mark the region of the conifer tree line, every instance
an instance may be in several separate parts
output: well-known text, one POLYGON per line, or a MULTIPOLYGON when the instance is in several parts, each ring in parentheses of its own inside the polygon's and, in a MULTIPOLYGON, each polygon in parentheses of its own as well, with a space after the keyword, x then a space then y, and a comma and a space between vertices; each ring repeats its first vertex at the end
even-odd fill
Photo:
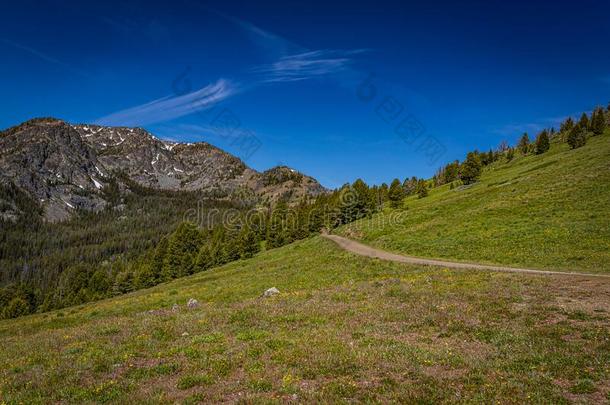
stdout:
MULTIPOLYGON (((197 209, 206 210, 212 208, 219 211, 241 209, 242 201, 233 201, 226 196, 212 197, 204 193, 163 191, 130 185, 131 193, 105 198, 115 203, 108 205, 107 209, 96 213, 85 211, 77 212, 72 219, 58 223, 47 223, 42 220, 42 209, 40 204, 12 183, 0 181, 0 213, 7 201, 12 201, 11 212, 17 211, 21 213, 14 221, 0 216, 0 318, 4 311, 6 317, 78 304, 108 295, 107 289, 100 290, 98 285, 104 285, 104 278, 112 285, 115 276, 127 267, 132 267, 144 253, 155 247, 163 235, 178 226, 187 211, 197 209), (13 298, 19 298, 13 304, 9 305, 13 298)), ((115 192, 112 180, 110 186, 101 190, 106 194, 115 192)))
POLYGON ((551 128, 540 131, 532 141, 527 133, 523 134, 514 148, 503 142, 496 150, 468 152, 463 162, 456 160, 445 165, 429 180, 413 177, 370 186, 360 179, 312 199, 303 199, 299 204, 290 206, 283 198, 272 206, 264 206, 253 209, 242 201, 208 200, 208 207, 238 210, 235 223, 201 224, 181 221, 184 213, 200 201, 200 194, 163 192, 133 185, 131 197, 122 197, 113 181, 105 191, 116 204, 127 205, 127 211, 114 212, 113 208, 100 213, 83 213, 76 219, 65 224, 46 225, 37 220, 40 206, 11 183, 0 184, 0 201, 14 201, 25 215, 14 222, 0 221, 0 263, 2 267, 0 295, 0 317, 8 318, 55 309, 130 292, 196 273, 237 260, 250 258, 262 250, 276 248, 372 215, 385 208, 403 210, 406 197, 426 198, 433 188, 448 184, 453 188, 458 184, 470 185, 478 180, 484 167, 520 156, 545 154, 553 143, 566 143, 573 149, 583 146, 589 137, 603 134, 608 126, 610 109, 596 108, 590 117, 584 113, 576 123, 571 117, 563 121, 558 132, 551 128), (169 234, 162 236, 169 229, 175 229, 169 234), (109 257, 119 257, 115 260, 105 260, 109 257))
MULTIPOLYGON (((48 285, 32 278, 14 277, 0 291, 0 317, 8 318, 65 307, 146 288, 180 277, 189 275, 236 260, 252 257, 262 249, 276 248, 317 233, 324 229, 331 229, 371 215, 376 212, 385 204, 400 200, 409 195, 427 193, 426 180, 413 178, 405 180, 404 184, 397 180, 393 182, 392 193, 386 184, 370 187, 361 179, 311 200, 304 199, 297 206, 289 206, 286 201, 280 200, 274 207, 251 210, 233 210, 241 215, 233 224, 220 223, 210 228, 207 224, 179 223, 173 232, 150 245, 151 233, 145 234, 149 241, 146 248, 129 245, 130 249, 142 252, 139 256, 111 262, 95 263, 101 256, 97 250, 91 251, 91 258, 84 262, 77 260, 55 263, 66 268, 54 275, 48 285)), ((120 221, 111 212, 102 214, 103 222, 97 225, 90 222, 97 214, 86 214, 72 225, 78 229, 91 226, 109 227, 109 231, 130 237, 129 230, 116 228, 120 221)), ((149 189, 140 192, 140 207, 145 205, 159 207, 155 194, 149 189)), ((52 238, 53 233, 41 234, 42 239, 52 238)), ((99 247, 104 246, 103 238, 111 235, 101 235, 99 247)), ((141 207, 130 215, 142 214, 141 207)), ((26 238, 15 238, 16 243, 22 243, 26 238)), ((40 226, 48 232, 46 225, 40 226)))
POLYGON ((438 186, 449 183, 460 182, 467 185, 476 182, 480 176, 482 168, 502 159, 509 161, 515 158, 516 153, 524 156, 532 154, 540 155, 546 153, 550 148, 551 142, 565 142, 573 149, 584 146, 588 137, 602 135, 610 123, 610 104, 606 109, 599 107, 595 108, 590 117, 586 113, 582 113, 577 123, 570 117, 566 118, 560 125, 559 132, 552 128, 544 129, 538 133, 532 142, 527 132, 522 135, 515 147, 511 147, 503 141, 497 149, 486 152, 473 151, 468 153, 466 158, 463 162, 455 161, 450 163, 439 169, 433 178, 433 185, 438 186))

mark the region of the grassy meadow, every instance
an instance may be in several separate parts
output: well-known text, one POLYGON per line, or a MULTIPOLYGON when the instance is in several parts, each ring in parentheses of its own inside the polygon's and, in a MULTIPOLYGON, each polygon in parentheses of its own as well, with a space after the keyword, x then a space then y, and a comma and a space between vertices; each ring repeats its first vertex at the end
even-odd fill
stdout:
POLYGON ((523 156, 516 152, 514 160, 508 163, 504 161, 497 162, 484 169, 480 181, 470 186, 461 186, 451 189, 449 185, 431 189, 430 196, 420 199, 415 195, 405 199, 403 208, 398 210, 388 209, 371 217, 339 228, 338 233, 386 250, 416 256, 547 269, 610 273, 610 133, 607 129, 606 134, 590 138, 584 147, 572 150, 564 143, 552 143, 550 151, 544 154, 523 156))
MULTIPOLYGON (((0 321, 0 404, 71 403, 356 403, 610 403, 610 280, 603 278, 514 274, 449 269, 393 263, 351 255, 321 237, 312 237, 201 273, 122 296, 57 311, 0 321), (267 298, 260 296, 269 287, 277 287, 281 294, 267 298), (201 304, 189 310, 185 304, 192 297, 201 304)), ((553 144, 549 152, 540 156, 517 156, 512 162, 489 165, 478 184, 451 189, 448 185, 432 190, 428 198, 406 198, 403 209, 387 210, 337 230, 342 234, 388 250, 422 256, 563 270, 610 273, 610 135, 591 138, 585 147, 572 151, 564 144, 553 144)))
POLYGON ((72 308, 0 322, 0 398, 2 403, 205 403, 216 402, 251 403, 309 402, 528 403, 604 402, 610 400, 610 284, 607 280, 450 270, 440 268, 412 266, 355 256, 338 249, 332 242, 315 237, 211 270, 124 296, 72 308), (282 292, 275 297, 261 298, 262 292, 273 285, 282 292), (197 298, 201 305, 194 310, 184 307, 189 298, 197 298), (180 303, 180 310, 172 311, 173 303, 180 303))

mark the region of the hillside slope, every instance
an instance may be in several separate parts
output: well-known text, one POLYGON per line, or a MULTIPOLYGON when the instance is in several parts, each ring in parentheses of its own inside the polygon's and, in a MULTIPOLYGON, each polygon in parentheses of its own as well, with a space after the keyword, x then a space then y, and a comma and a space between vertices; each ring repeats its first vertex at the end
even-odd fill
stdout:
POLYGON ((407 198, 401 210, 386 210, 367 219, 353 223, 339 230, 340 234, 386 250, 417 256, 547 269, 598 272, 610 272, 610 150, 610 134, 607 130, 605 135, 590 138, 584 147, 572 150, 564 143, 553 143, 549 152, 541 155, 516 156, 512 162, 497 162, 485 169, 480 181, 471 186, 462 186, 452 189, 447 185, 433 189, 428 197, 420 199, 416 196, 407 198))
MULTIPOLYGON (((61 310, 0 321, 0 400, 9 403, 113 403, 122 402, 151 403, 367 402, 432 403, 601 403, 610 399, 610 284, 607 279, 462 270, 383 261, 349 254, 327 240, 316 236, 148 289, 61 310), (263 291, 277 286, 280 295, 262 298, 263 291), (188 309, 186 304, 193 297, 200 305, 188 309)), ((591 138, 585 147, 569 151, 565 144, 554 144, 546 155, 521 157, 487 166, 480 182, 468 187, 433 189, 427 198, 406 198, 403 209, 385 211, 340 229, 339 233, 408 254, 544 268, 607 272, 610 224, 608 216, 610 135, 591 138)), ((289 168, 264 172, 262 183, 267 188, 294 178, 289 168)), ((140 199, 127 212, 146 207, 140 199)))
POLYGON ((7 402, 43 403, 122 402, 188 403, 205 402, 419 402, 478 402, 565 403, 569 401, 601 402, 609 398, 610 326, 609 283, 569 277, 532 276, 419 267, 358 257, 344 252, 318 236, 205 272, 124 296, 54 312, 0 322, 0 397, 7 402), (261 293, 274 285, 282 292, 277 296, 262 299, 261 293), (200 301, 200 307, 187 310, 185 302, 192 297, 200 301), (179 310, 171 310, 174 303, 180 304, 179 310))

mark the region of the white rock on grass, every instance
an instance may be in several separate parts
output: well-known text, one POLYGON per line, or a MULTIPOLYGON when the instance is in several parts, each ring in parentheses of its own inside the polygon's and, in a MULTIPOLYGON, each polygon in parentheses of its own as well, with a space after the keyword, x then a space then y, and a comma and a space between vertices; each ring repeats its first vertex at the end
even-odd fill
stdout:
POLYGON ((263 295, 265 297, 270 297, 278 294, 281 292, 275 287, 273 287, 266 290, 263 295))
POLYGON ((197 308, 199 307, 199 303, 196 299, 192 298, 188 300, 187 304, 187 308, 192 309, 197 308))

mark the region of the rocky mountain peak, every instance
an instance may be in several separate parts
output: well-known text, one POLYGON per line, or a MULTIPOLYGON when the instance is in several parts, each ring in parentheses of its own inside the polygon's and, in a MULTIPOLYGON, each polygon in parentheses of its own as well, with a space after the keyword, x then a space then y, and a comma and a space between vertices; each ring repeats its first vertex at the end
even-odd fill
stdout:
POLYGON ((155 189, 177 191, 215 191, 226 194, 239 190, 248 189, 256 196, 265 200, 272 201, 282 198, 293 200, 322 193, 326 190, 314 179, 285 166, 276 167, 260 173, 248 167, 238 158, 206 142, 180 143, 161 140, 142 128, 114 127, 86 124, 72 125, 56 118, 35 118, 0 133, 0 178, 3 184, 11 183, 28 194, 43 206, 46 219, 54 221, 66 219, 78 209, 97 211, 107 206, 103 191, 104 186, 119 173, 139 185, 155 189))

